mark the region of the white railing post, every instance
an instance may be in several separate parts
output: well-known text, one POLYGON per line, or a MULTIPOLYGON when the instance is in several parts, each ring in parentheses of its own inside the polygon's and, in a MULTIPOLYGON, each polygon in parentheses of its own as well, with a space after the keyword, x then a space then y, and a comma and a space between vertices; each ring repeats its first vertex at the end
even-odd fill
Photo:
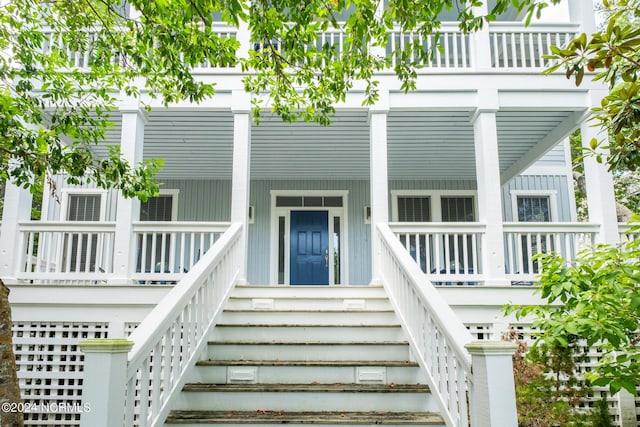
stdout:
MULTIPOLYGON (((471 60, 472 58, 471 66, 475 71, 488 70, 491 68, 491 52, 490 39, 489 24, 485 23, 482 29, 471 34, 470 41, 471 39, 471 60)), ((488 12, 488 7, 485 3, 480 6, 474 8, 474 14, 478 16, 485 16, 488 12)))
POLYGON ((19 222, 31 220, 32 197, 29 191, 18 187, 10 182, 6 183, 4 202, 2 221, 0 232, 0 276, 5 284, 16 283, 20 259, 23 255, 22 238, 18 225, 19 222))
POLYGON ((83 405, 80 423, 80 427, 122 427, 124 418, 127 360, 128 353, 133 346, 133 342, 125 339, 89 339, 79 343, 80 350, 84 353, 83 397, 83 405))
POLYGON ((376 236, 378 223, 388 223, 389 200, 388 187, 387 128, 387 117, 389 110, 388 92, 381 91, 379 101, 369 109, 370 139, 370 187, 371 209, 371 244, 372 248, 371 269, 372 274, 371 283, 380 283, 380 253, 379 240, 376 236))
MULTIPOLYGON (((115 241, 113 266, 114 270, 114 276, 109 283, 118 284, 127 284, 131 281, 130 277, 136 265, 136 241, 133 237, 133 222, 139 220, 140 204, 139 199, 126 199, 119 193, 117 203, 115 241)), ((122 156, 133 166, 143 160, 143 151, 144 129, 147 119, 145 111, 139 104, 138 100, 128 99, 120 109, 122 114, 121 147, 122 156)))
POLYGON ((512 357, 516 349, 516 345, 510 342, 502 341, 475 341, 464 346, 472 356, 473 376, 473 392, 471 396, 471 427, 513 427, 518 426, 512 363, 512 357))
POLYGON ((506 278, 503 233, 503 220, 501 198, 501 184, 496 115, 499 103, 497 91, 481 89, 477 92, 479 106, 471 120, 473 124, 478 198, 478 212, 479 222, 486 225, 485 238, 483 244, 482 274, 484 275, 486 284, 508 286, 509 282, 506 278))

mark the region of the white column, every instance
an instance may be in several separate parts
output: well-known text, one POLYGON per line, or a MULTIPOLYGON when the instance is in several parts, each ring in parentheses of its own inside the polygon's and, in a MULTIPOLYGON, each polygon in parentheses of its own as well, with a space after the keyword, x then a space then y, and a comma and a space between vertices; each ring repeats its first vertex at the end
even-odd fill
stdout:
POLYGON ((482 249, 482 273, 485 279, 485 283, 490 285, 509 286, 510 282, 506 279, 505 268, 501 184, 499 161, 496 114, 498 107, 497 90, 480 90, 477 95, 481 103, 472 119, 474 130, 476 165, 478 208, 478 221, 486 226, 482 249))
MULTIPOLYGON (((585 156, 584 161, 584 168, 587 203, 589 222, 599 224, 600 230, 597 239, 599 243, 605 243, 616 244, 619 240, 616 209, 615 204, 615 197, 612 174, 608 171, 608 166, 604 157, 602 163, 598 163, 594 156, 585 156)), ((589 147, 590 140, 593 138, 600 140, 607 137, 606 131, 594 127, 587 121, 581 125, 582 142, 584 147, 589 147)), ((601 150, 605 157, 607 153, 601 150)))
POLYGON ((580 24, 580 31, 586 33, 588 36, 592 34, 596 31, 595 12, 593 1, 587 0, 569 0, 568 3, 570 22, 580 24))
POLYGON ((30 192, 7 181, 5 187, 5 191, 3 213, 0 234, 0 276, 6 285, 17 282, 16 275, 19 261, 23 254, 24 248, 18 226, 19 221, 29 221, 31 217, 32 200, 32 196, 30 192))
POLYGON ((388 92, 381 92, 378 102, 369 108, 370 140, 370 183, 371 215, 371 235, 372 257, 371 261, 372 271, 371 283, 380 283, 381 279, 379 273, 380 259, 380 248, 378 241, 376 224, 389 222, 389 203, 387 153, 387 119, 389 108, 388 92))
POLYGON ((470 395, 471 417, 471 427, 493 427, 518 426, 517 417, 512 358, 517 346, 513 343, 504 341, 475 341, 464 346, 472 356, 473 378, 473 389, 470 395))
POLYGON ((250 189, 250 163, 251 141, 251 110, 250 95, 242 91, 232 91, 232 110, 234 118, 233 160, 232 183, 231 208, 231 222, 242 223, 242 239, 244 247, 241 269, 240 283, 246 282, 248 249, 248 216, 250 189))
POLYGON ((79 348, 85 354, 83 381, 83 404, 80 423, 80 427, 121 427, 123 423, 125 407, 124 395, 126 386, 126 377, 128 353, 133 346, 133 342, 125 339, 89 339, 79 343, 79 348))
MULTIPOLYGON (((117 198, 116 224, 114 244, 114 276, 108 283, 117 284, 128 284, 136 262, 136 240, 133 235, 133 222, 139 221, 140 201, 136 198, 124 198, 120 193, 117 198)), ((120 108, 122 114, 121 143, 121 153, 124 159, 134 166, 141 162, 143 157, 144 127, 147 121, 145 110, 140 107, 137 101, 133 102, 120 108)))

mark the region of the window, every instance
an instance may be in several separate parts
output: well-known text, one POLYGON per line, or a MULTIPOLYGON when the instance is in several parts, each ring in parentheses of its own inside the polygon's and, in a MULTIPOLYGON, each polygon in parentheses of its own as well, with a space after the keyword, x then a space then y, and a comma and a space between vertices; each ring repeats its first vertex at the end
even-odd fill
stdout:
MULTIPOLYGON (((70 232, 63 242, 63 250, 62 263, 64 271, 73 272, 94 272, 102 267, 98 263, 99 253, 101 249, 99 243, 99 233, 95 232, 70 232)), ((76 193, 66 193, 65 204, 62 208, 64 214, 64 218, 68 221, 79 221, 84 222, 95 221, 99 221, 103 219, 103 197, 105 193, 101 192, 90 192, 80 191, 76 193)))
POLYGON ((151 197, 145 202, 141 202, 140 217, 140 221, 169 221, 173 220, 173 216, 174 194, 161 195, 163 194, 155 197, 151 197))
POLYGON ((459 197, 443 196, 441 198, 441 218, 443 222, 473 222, 475 218, 473 198, 472 196, 459 197))
MULTIPOLYGON (((170 233, 154 232, 152 233, 145 233, 143 242, 143 235, 138 235, 138 254, 137 271, 140 272, 144 268, 145 272, 170 272, 171 266, 169 261, 174 250, 172 246, 173 237, 170 233)), ((175 221, 177 216, 177 190, 164 190, 157 196, 151 197, 146 201, 141 203, 140 210, 140 221, 154 222, 161 221, 175 221)))
POLYGON ((398 221, 403 222, 427 222, 431 221, 431 209, 430 202, 431 198, 428 196, 397 196, 398 221))
POLYGON ((517 196, 517 218, 519 222, 551 222, 551 203, 549 195, 541 196, 517 196))

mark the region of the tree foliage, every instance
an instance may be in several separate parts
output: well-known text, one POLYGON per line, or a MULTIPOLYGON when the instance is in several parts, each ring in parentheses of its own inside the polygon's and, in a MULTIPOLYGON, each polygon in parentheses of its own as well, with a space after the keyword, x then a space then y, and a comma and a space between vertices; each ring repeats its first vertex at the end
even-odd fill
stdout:
POLYGON ((611 153, 606 158, 611 170, 636 170, 640 164, 640 80, 640 0, 603 0, 603 10, 606 20, 605 28, 589 36, 583 33, 565 46, 552 46, 552 55, 546 58, 558 61, 558 64, 548 69, 545 73, 551 73, 562 67, 566 69, 566 76, 575 80, 576 85, 580 85, 586 73, 594 73, 593 79, 608 84, 609 93, 603 98, 599 107, 595 108, 594 124, 609 130, 608 139, 601 141, 594 139, 590 142, 590 153, 598 157, 599 161, 606 160, 600 155, 599 147, 606 148, 611 153))
MULTIPOLYGON (((640 294, 639 290, 640 276, 640 240, 635 239, 626 243, 622 249, 603 244, 594 249, 583 250, 570 266, 555 253, 538 256, 542 271, 536 292, 546 301, 544 305, 518 307, 512 306, 507 308, 507 313, 515 312, 517 318, 534 317, 532 326, 538 330, 534 335, 538 338, 533 344, 534 348, 541 345, 567 347, 577 339, 584 340, 586 345, 595 348, 600 356, 598 364, 585 373, 585 377, 592 385, 608 386, 613 395, 623 388, 633 394, 637 393, 636 386, 640 381, 640 294)), ((630 236, 636 236, 640 229, 637 225, 630 232, 630 236)))
POLYGON ((428 49, 416 40, 387 53, 388 31, 394 28, 438 39, 441 12, 455 8, 463 31, 475 31, 513 6, 535 14, 543 7, 530 0, 497 0, 485 15, 475 13, 482 0, 430 0, 390 0, 384 10, 378 10, 380 2, 372 0, 256 0, 252 1, 190 0, 81 0, 14 0, 3 2, 0 11, 0 178, 7 178, 21 186, 38 189, 44 177, 65 172, 71 184, 92 181, 101 187, 116 186, 127 196, 146 197, 159 188, 153 177, 161 161, 147 161, 139 165, 128 165, 115 147, 102 159, 94 155, 94 145, 104 137, 117 97, 143 94, 159 98, 167 105, 183 100, 198 102, 215 95, 215 82, 197 78, 191 71, 202 64, 213 67, 237 66, 247 73, 244 82, 246 90, 254 94, 256 114, 268 100, 271 108, 287 120, 302 119, 328 123, 335 106, 356 83, 363 86, 368 104, 378 97, 375 72, 390 67, 390 57, 398 58, 394 71, 406 91, 414 88, 416 72, 438 48, 428 49), (214 24, 248 28, 251 32, 250 49, 240 49, 240 41, 216 30, 214 24), (318 34, 324 30, 340 34, 342 45, 322 41, 318 34))

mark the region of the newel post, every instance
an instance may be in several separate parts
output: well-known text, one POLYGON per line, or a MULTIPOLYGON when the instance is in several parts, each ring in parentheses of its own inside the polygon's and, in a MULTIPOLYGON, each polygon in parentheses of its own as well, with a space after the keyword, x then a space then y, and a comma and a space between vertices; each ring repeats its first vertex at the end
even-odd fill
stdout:
POLYGON ((517 417, 512 357, 517 347, 514 343, 503 341, 475 341, 464 346, 472 356, 473 378, 473 393, 470 397, 471 409, 471 427, 517 427, 517 417))
POLYGON ((89 339, 79 343, 80 350, 84 353, 83 397, 83 405, 80 423, 80 427, 122 427, 124 422, 126 378, 128 354, 134 342, 124 339, 89 339))

